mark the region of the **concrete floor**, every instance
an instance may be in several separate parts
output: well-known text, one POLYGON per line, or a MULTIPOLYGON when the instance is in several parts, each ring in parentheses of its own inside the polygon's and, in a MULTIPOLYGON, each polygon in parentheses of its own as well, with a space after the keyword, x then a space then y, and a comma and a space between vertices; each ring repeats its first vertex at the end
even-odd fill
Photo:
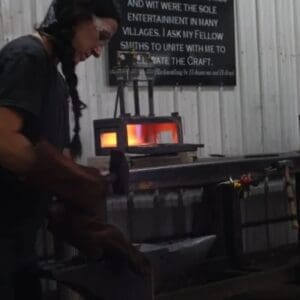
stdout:
POLYGON ((300 294, 299 267, 297 267, 293 264, 269 270, 244 276, 211 283, 203 286, 196 286, 160 295, 157 295, 156 300, 300 300, 300 294))
POLYGON ((228 300, 300 300, 300 285, 292 284, 287 284, 289 283, 285 284, 278 284, 273 288, 269 288, 265 290, 260 290, 254 291, 236 296, 229 298, 225 299, 228 300))

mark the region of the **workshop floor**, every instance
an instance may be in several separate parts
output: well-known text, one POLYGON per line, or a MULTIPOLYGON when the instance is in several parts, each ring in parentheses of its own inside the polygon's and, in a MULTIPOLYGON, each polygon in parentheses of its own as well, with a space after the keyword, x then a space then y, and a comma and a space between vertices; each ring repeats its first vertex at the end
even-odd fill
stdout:
POLYGON ((300 300, 300 285, 290 284, 278 284, 272 289, 268 288, 267 290, 262 290, 250 292, 245 294, 240 294, 242 295, 232 297, 225 300, 300 300))

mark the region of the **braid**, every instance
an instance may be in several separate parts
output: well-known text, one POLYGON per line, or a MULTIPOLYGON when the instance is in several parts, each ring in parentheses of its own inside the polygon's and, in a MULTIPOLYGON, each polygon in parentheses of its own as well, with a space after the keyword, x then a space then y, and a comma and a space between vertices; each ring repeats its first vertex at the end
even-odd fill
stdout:
POLYGON ((53 41, 54 52, 61 63, 62 71, 69 89, 72 103, 72 108, 74 116, 74 123, 73 136, 70 145, 70 149, 72 157, 80 157, 82 153, 82 145, 80 139, 80 124, 79 120, 82 115, 81 110, 85 109, 86 105, 80 100, 79 94, 77 88, 78 80, 75 69, 74 55, 75 51, 72 45, 72 41, 74 34, 72 27, 72 23, 74 15, 74 7, 75 3, 74 0, 66 0, 62 1, 56 1, 54 5, 54 9, 57 13, 55 14, 62 30, 56 30, 53 41))
POLYGON ((62 67, 62 71, 65 77, 66 82, 68 86, 72 102, 72 108, 74 116, 74 127, 73 132, 74 134, 71 141, 70 146, 71 153, 73 157, 80 157, 82 153, 82 147, 79 134, 80 130, 80 124, 79 120, 82 115, 81 111, 87 107, 80 99, 79 94, 77 88, 78 79, 75 70, 74 54, 74 50, 71 43, 73 32, 64 30, 63 29, 56 37, 53 41, 54 51, 61 63, 62 67))

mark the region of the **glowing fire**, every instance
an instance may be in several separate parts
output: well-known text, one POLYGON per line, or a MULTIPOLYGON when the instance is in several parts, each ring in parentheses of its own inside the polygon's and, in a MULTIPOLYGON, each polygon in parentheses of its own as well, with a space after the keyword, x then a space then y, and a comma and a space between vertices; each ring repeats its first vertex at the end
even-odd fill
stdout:
POLYGON ((127 130, 128 146, 142 146, 159 144, 168 143, 178 143, 178 136, 177 127, 176 123, 145 123, 141 124, 127 124, 127 130))
MULTIPOLYGON (((178 143, 179 141, 177 126, 177 124, 172 122, 167 123, 151 123, 133 124, 129 124, 126 126, 127 132, 127 136, 128 146, 148 146, 160 144, 178 143)), ((100 142, 102 148, 116 148, 118 144, 116 132, 105 132, 100 135, 100 142)))
POLYGON ((117 146, 117 133, 115 132, 105 132, 107 133, 102 133, 100 136, 100 144, 102 148, 116 148, 117 146))

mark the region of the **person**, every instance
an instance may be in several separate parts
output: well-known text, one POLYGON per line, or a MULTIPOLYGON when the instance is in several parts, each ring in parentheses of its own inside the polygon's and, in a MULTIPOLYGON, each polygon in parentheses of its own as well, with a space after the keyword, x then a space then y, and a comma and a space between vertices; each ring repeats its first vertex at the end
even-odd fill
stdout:
POLYGON ((107 186, 105 178, 95 169, 77 164, 73 159, 81 155, 80 128, 81 111, 87 106, 80 99, 77 89, 77 78, 74 67, 91 56, 99 57, 103 48, 117 31, 120 21, 118 6, 113 0, 53 0, 43 22, 36 29, 35 33, 17 38, 4 46, 0 52, 0 189, 1 193, 0 210, 0 289, 1 299, 9 300, 26 299, 40 299, 40 293, 36 279, 31 277, 28 272, 36 262, 35 246, 37 231, 48 214, 51 229, 81 250, 83 254, 96 258, 101 248, 109 256, 125 258, 133 269, 138 270, 144 258, 140 254, 124 237, 120 230, 113 226, 105 223, 100 217, 100 212, 105 201, 107 186), (74 121, 73 138, 69 138, 69 128, 68 101, 71 97, 74 121), (54 196, 64 205, 50 210, 50 216, 48 208, 54 196), (63 74, 58 71, 60 65, 63 74))

